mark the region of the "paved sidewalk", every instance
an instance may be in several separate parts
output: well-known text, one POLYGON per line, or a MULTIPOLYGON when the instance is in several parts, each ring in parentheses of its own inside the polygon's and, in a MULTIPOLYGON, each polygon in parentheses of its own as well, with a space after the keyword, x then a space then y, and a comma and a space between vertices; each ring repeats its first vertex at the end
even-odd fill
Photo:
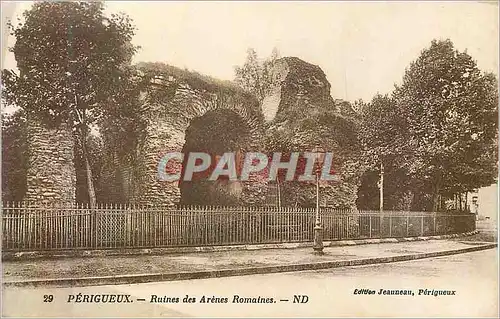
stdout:
MULTIPOLYGON (((68 285, 76 279, 93 279, 92 284, 102 284, 111 282, 114 277, 120 282, 126 282, 125 277, 134 277, 134 282, 187 279, 203 277, 212 277, 231 276, 243 274, 288 271, 327 268, 383 262, 407 260, 445 255, 489 248, 493 248, 495 244, 489 243, 465 242, 449 240, 430 240, 425 241, 390 243, 336 247, 325 247, 323 256, 314 255, 312 248, 282 249, 271 249, 251 251, 233 251, 173 254, 154 256, 149 255, 127 256, 88 257, 5 261, 3 265, 3 279, 5 284, 25 283, 37 281, 41 284, 46 281, 66 280, 64 284, 68 285), (164 276, 177 274, 182 276, 164 276), (106 278, 100 282, 98 278, 106 278), (345 263, 353 260, 355 263, 345 263)), ((90 284, 89 280, 79 283, 83 285, 90 284)))

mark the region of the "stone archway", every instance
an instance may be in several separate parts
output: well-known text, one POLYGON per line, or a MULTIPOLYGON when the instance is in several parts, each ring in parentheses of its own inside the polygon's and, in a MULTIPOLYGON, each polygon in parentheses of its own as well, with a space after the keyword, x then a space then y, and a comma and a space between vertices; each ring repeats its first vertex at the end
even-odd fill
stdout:
MULTIPOLYGON (((192 123, 210 114, 219 114, 219 116, 233 116, 236 122, 244 123, 248 130, 248 143, 239 147, 240 151, 259 151, 263 134, 263 116, 259 103, 256 98, 233 85, 167 66, 153 64, 142 66, 152 68, 157 75, 151 84, 151 88, 143 97, 144 102, 143 115, 147 122, 143 143, 137 151, 138 162, 142 168, 134 182, 134 195, 131 200, 146 204, 157 204, 174 205, 180 203, 181 193, 178 183, 168 182, 163 182, 158 179, 158 163, 166 152, 182 152, 186 141, 186 132, 192 123)), ((257 204, 265 200, 265 184, 250 180, 242 183, 241 205, 252 204, 257 204)))
MULTIPOLYGON (((251 145, 250 128, 242 118, 231 110, 222 109, 207 112, 202 116, 192 120, 186 132, 185 142, 182 153, 187 155, 191 152, 202 152, 211 155, 212 163, 212 167, 225 152, 232 152, 235 156, 235 160, 238 161, 243 150, 247 149, 251 145)), ((207 170, 207 174, 201 178, 196 178, 190 181, 180 181, 179 185, 181 193, 181 204, 186 205, 205 205, 228 206, 238 205, 241 201, 243 189, 241 181, 230 181, 224 176, 215 181, 207 180, 210 170, 207 170)), ((187 166, 188 157, 184 156, 183 169, 187 166)))

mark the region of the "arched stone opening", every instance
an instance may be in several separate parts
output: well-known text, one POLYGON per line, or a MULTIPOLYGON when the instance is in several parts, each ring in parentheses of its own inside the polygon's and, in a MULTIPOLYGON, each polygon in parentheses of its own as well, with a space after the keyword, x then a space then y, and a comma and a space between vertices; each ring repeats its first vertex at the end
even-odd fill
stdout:
MULTIPOLYGON (((266 182, 250 179, 239 184, 224 185, 216 183, 223 193, 233 186, 233 194, 240 193, 236 188, 241 187, 241 195, 227 197, 223 200, 213 198, 206 201, 191 198, 187 195, 181 196, 181 187, 188 188, 179 181, 168 181, 158 177, 165 168, 163 164, 168 153, 183 153, 187 149, 197 150, 199 143, 193 143, 197 139, 203 140, 219 153, 223 151, 233 151, 232 144, 237 145, 241 155, 248 151, 262 151, 263 117, 259 102, 250 94, 230 85, 207 79, 179 70, 172 72, 178 75, 167 76, 172 71, 166 70, 161 85, 153 85, 143 96, 144 106, 142 115, 147 122, 142 141, 136 149, 136 157, 139 164, 136 175, 129 188, 134 191, 130 201, 148 204, 177 205, 181 204, 200 205, 235 205, 240 206, 260 204, 265 198, 266 182), (237 139, 225 145, 217 145, 216 140, 208 141, 204 139, 210 136, 212 129, 237 139), (192 133, 197 126, 200 133, 198 137, 189 137, 192 133)), ((172 170, 167 174, 178 173, 184 164, 175 160, 169 160, 167 167, 172 170)), ((214 152, 209 149, 207 153, 214 152)))
POLYGON ((232 152, 235 156, 235 165, 239 167, 245 150, 251 145, 251 128, 243 118, 233 111, 225 109, 216 110, 210 111, 199 117, 192 119, 185 133, 185 143, 182 150, 184 155, 183 170, 182 176, 184 176, 184 172, 190 152, 202 152, 210 155, 211 159, 211 168, 207 170, 205 174, 199 174, 198 178, 194 178, 190 181, 180 181, 179 186, 181 194, 181 198, 180 203, 184 205, 228 205, 230 206, 241 205, 241 201, 243 192, 243 184, 239 181, 230 181, 226 176, 222 176, 214 181, 208 179, 219 158, 226 152, 232 152))

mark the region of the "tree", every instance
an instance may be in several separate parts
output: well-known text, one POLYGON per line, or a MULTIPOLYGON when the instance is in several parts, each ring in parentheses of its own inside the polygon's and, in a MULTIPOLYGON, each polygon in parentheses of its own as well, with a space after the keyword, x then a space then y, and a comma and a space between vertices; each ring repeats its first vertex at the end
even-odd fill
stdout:
POLYGON ((19 73, 9 70, 2 70, 2 78, 5 89, 4 94, 6 101, 10 104, 16 105, 24 109, 29 117, 37 118, 48 127, 65 124, 73 128, 83 155, 86 169, 88 188, 91 206, 96 205, 91 166, 86 149, 87 133, 90 125, 101 116, 108 106, 120 105, 122 82, 130 76, 132 71, 129 67, 131 59, 137 48, 130 43, 135 31, 128 16, 113 14, 109 17, 104 16, 104 6, 102 2, 36 2, 31 9, 23 13, 25 21, 16 26, 9 24, 12 33, 16 38, 16 42, 12 50, 16 59, 19 73))
POLYGON ((262 61, 259 59, 255 50, 250 47, 247 51, 247 59, 242 67, 235 67, 235 82, 244 89, 252 93, 261 101, 262 101, 272 87, 273 82, 272 69, 276 60, 279 58, 278 49, 274 48, 270 57, 262 61))
POLYGON ((450 40, 440 41, 433 40, 429 48, 423 50, 418 59, 412 63, 405 73, 402 85, 397 87, 393 95, 398 113, 405 119, 404 128, 407 132, 407 138, 401 141, 411 146, 412 152, 408 160, 410 173, 422 181, 425 190, 432 194, 432 209, 437 210, 440 196, 451 192, 461 192, 488 185, 493 182, 497 174, 496 137, 497 139, 498 97, 497 80, 493 75, 481 72, 472 57, 466 53, 455 50, 450 40))
POLYGON ((394 99, 388 95, 376 94, 369 103, 357 102, 357 107, 361 115, 360 134, 363 156, 363 160, 366 170, 363 177, 363 181, 360 191, 360 200, 365 202, 357 202, 364 208, 374 209, 372 198, 374 194, 374 186, 379 187, 379 202, 378 206, 381 211, 385 207, 390 208, 397 204, 397 200, 389 201, 388 198, 393 197, 397 193, 401 195, 408 190, 405 186, 406 178, 406 173, 405 166, 407 161, 409 149, 406 140, 407 140, 405 119, 401 117, 395 105, 394 99), (397 179, 399 186, 393 188, 385 187, 391 184, 393 179, 397 179), (376 179, 374 174, 376 171, 378 178, 376 179), (371 194, 368 198, 366 194, 371 194))
MULTIPOLYGON (((103 194, 103 181, 101 180, 105 167, 104 163, 109 153, 104 148, 102 135, 89 133, 86 136, 85 149, 87 153, 87 157, 92 171, 93 184, 95 188, 96 201, 102 202, 102 198, 106 198, 106 194, 103 194)), ((81 203, 90 202, 87 179, 87 173, 86 162, 82 152, 82 148, 75 144, 75 157, 74 161, 75 165, 76 181, 76 201, 81 203)))

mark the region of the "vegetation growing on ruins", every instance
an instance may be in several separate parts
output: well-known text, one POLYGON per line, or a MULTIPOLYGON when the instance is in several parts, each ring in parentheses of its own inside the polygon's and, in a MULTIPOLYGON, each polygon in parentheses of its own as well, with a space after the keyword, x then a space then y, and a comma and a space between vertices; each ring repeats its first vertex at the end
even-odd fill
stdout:
POLYGON ((228 93, 248 95, 248 92, 244 90, 233 82, 224 80, 220 80, 209 76, 198 73, 199 72, 179 68, 165 63, 155 62, 141 62, 136 65, 137 69, 141 72, 143 77, 152 80, 157 80, 160 84, 163 82, 168 83, 169 76, 175 78, 176 82, 183 82, 188 84, 191 88, 204 91, 213 92, 224 90, 228 93))
POLYGON ((264 59, 260 59, 254 49, 250 48, 247 51, 247 57, 244 64, 241 66, 235 66, 235 83, 240 87, 256 96, 259 100, 261 102, 271 89, 276 79, 273 77, 272 70, 274 68, 276 60, 281 56, 276 48, 274 48, 270 56, 264 59))

